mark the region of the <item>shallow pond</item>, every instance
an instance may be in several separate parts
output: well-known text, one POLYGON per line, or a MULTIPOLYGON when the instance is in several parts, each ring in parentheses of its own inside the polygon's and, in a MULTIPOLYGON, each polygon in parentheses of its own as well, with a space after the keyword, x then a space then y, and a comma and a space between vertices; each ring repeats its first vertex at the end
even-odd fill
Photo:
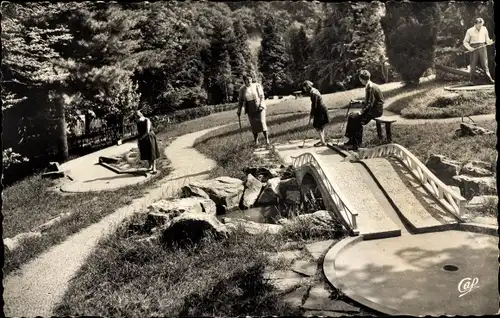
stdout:
POLYGON ((228 212, 224 214, 216 216, 220 219, 223 217, 237 219, 243 219, 260 223, 265 223, 276 224, 276 220, 280 219, 280 214, 279 209, 275 206, 267 206, 263 207, 258 207, 252 208, 245 210, 241 210, 239 209, 228 212))

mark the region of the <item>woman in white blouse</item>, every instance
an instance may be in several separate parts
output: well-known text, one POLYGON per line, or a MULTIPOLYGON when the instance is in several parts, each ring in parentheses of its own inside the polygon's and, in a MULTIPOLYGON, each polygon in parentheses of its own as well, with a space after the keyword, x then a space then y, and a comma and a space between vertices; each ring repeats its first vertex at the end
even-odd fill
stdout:
POLYGON ((239 95, 237 116, 240 117, 242 108, 244 105, 245 112, 248 116, 253 135, 254 135, 254 143, 258 145, 258 136, 260 132, 262 132, 266 141, 266 144, 269 145, 269 141, 266 120, 266 108, 264 104, 265 96, 261 84, 252 81, 252 76, 244 76, 244 85, 240 88, 239 95))

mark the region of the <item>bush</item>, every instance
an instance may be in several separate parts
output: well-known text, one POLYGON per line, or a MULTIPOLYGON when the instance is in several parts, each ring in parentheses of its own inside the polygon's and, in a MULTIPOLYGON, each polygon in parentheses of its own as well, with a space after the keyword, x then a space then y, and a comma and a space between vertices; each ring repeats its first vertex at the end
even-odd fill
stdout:
POLYGON ((403 80, 408 83, 418 83, 420 78, 428 68, 433 66, 435 54, 435 49, 437 41, 437 35, 440 19, 440 11, 438 5, 434 3, 406 2, 401 3, 392 2, 386 4, 386 16, 381 19, 382 27, 384 31, 388 57, 390 63, 401 76, 403 80))
POLYGON ((198 107, 206 103, 207 97, 205 90, 200 87, 183 87, 177 88, 169 87, 159 98, 159 104, 162 105, 158 111, 162 113, 166 113, 181 109, 193 108, 198 107))
POLYGON ((207 116, 214 113, 218 113, 238 108, 238 103, 227 103, 229 104, 224 104, 205 106, 193 108, 185 109, 174 112, 169 115, 163 115, 153 116, 150 118, 152 122, 154 127, 160 127, 166 124, 170 124, 182 122, 191 120, 207 116))

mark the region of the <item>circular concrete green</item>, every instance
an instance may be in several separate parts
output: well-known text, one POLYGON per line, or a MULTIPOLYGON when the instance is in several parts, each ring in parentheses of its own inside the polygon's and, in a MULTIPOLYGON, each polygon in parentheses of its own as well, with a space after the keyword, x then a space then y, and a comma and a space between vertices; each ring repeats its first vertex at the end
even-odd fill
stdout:
POLYGON ((391 315, 495 315, 499 310, 498 275, 499 271, 498 258, 498 237, 489 235, 464 231, 446 231, 424 234, 403 236, 376 240, 363 240, 359 237, 348 239, 335 245, 326 255, 324 266, 325 275, 333 285, 354 300, 383 313, 391 315))

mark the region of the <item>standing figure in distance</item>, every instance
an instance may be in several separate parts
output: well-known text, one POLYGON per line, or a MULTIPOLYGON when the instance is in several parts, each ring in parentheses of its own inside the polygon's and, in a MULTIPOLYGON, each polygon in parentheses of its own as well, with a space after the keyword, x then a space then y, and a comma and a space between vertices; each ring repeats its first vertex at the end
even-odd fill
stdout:
POLYGON ((137 122, 138 140, 138 146, 140 154, 140 160, 148 161, 149 165, 148 169, 152 171, 153 174, 157 174, 156 161, 161 155, 159 150, 155 133, 153 131, 151 121, 143 115, 141 111, 138 110, 136 113, 137 122))
POLYGON ((317 89, 313 87, 313 83, 309 80, 305 80, 302 85, 302 90, 309 94, 311 99, 311 103, 310 120, 313 119, 313 126, 318 132, 320 137, 320 141, 313 146, 317 147, 322 146, 326 146, 326 143, 324 133, 325 126, 329 123, 328 111, 320 93, 317 89))
POLYGON ((463 45, 470 51, 470 81, 474 86, 475 82, 474 79, 475 75, 476 65, 478 60, 485 72, 490 82, 491 83, 495 83, 491 76, 488 66, 488 61, 487 50, 486 45, 489 45, 493 43, 489 36, 488 29, 483 25, 485 21, 481 18, 477 18, 473 27, 469 28, 466 32, 465 37, 463 41, 463 45))
POLYGON ((253 135, 255 145, 258 145, 258 135, 262 132, 266 141, 266 143, 269 147, 269 141, 266 120, 266 107, 264 103, 265 97, 261 84, 253 81, 251 76, 244 76, 243 79, 245 84, 240 89, 239 94, 237 116, 241 117, 241 110, 243 106, 248 117, 253 135))
POLYGON ((374 118, 382 116, 383 112, 384 97, 378 85, 372 82, 370 79, 371 74, 366 70, 362 70, 360 73, 359 78, 362 84, 365 85, 365 99, 363 102, 363 109, 359 112, 354 112, 349 114, 347 123, 345 136, 349 138, 348 142, 344 144, 345 149, 356 150, 362 145, 363 130, 363 126, 369 123, 374 118))

